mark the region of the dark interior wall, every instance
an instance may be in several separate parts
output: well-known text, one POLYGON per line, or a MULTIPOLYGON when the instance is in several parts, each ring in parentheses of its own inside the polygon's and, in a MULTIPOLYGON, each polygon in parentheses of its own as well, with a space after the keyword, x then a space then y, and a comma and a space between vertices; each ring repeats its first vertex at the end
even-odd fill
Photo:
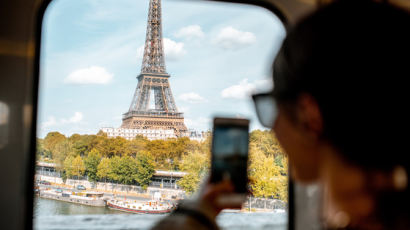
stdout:
POLYGON ((33 118, 33 114, 34 91, 33 84, 35 48, 35 43, 34 36, 36 21, 36 13, 34 9, 39 5, 39 1, 33 0, 16 0, 12 1, 0 1, 0 103, 3 103, 0 113, 3 113, 0 129, 2 144, 0 150, 0 229, 22 229, 31 224, 31 207, 27 208, 25 205, 31 201, 31 179, 29 175, 30 171, 30 156, 29 151, 33 128, 32 124, 33 118), (7 114, 4 113, 8 110, 7 114))

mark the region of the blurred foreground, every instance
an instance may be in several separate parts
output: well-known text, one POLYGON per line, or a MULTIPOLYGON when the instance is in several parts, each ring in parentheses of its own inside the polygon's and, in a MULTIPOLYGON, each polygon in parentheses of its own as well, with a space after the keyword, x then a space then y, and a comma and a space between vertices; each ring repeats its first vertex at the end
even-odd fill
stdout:
MULTIPOLYGON (((40 198, 35 200, 34 209, 34 230, 65 229, 70 229, 74 230, 85 229, 89 230, 94 229, 148 229, 158 220, 165 215, 137 214, 129 214, 122 212, 116 211, 103 207, 92 207, 51 200, 43 199, 40 198)), ((223 212, 217 219, 218 224, 224 229, 265 229, 282 230, 286 229, 287 213, 281 210, 274 212, 257 212, 249 213, 245 212, 241 213, 223 212)))

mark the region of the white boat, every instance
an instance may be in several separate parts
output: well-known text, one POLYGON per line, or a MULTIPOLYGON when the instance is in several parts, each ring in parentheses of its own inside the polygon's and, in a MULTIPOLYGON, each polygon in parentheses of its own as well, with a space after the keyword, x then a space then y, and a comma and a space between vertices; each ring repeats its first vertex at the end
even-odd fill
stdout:
POLYGON ((140 201, 128 200, 124 201, 113 199, 109 199, 111 200, 107 200, 107 205, 109 208, 121 211, 144 214, 161 214, 170 213, 175 207, 175 206, 168 202, 158 201, 153 200, 147 201, 140 201))

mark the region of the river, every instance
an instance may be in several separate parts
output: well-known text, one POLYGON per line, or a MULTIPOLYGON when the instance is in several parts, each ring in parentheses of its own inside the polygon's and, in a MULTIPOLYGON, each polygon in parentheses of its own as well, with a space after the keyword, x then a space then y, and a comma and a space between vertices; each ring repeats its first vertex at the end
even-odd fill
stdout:
MULTIPOLYGON (((123 212, 113 210, 103 207, 92 207, 64 202, 40 198, 36 198, 34 204, 34 230, 78 230, 105 229, 110 230, 129 229, 144 230, 148 229, 157 221, 164 216, 162 215, 140 214, 130 214, 123 212)), ((287 213, 273 213, 222 213, 218 216, 217 223, 224 229, 261 229, 282 230, 286 229, 287 213)))

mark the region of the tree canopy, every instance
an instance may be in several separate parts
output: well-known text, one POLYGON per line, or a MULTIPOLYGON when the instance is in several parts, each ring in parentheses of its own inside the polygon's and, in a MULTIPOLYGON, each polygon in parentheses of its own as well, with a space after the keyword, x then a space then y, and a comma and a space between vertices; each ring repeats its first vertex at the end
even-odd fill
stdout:
POLYGON ((140 151, 137 156, 136 159, 136 172, 135 179, 141 187, 145 190, 146 190, 150 182, 150 180, 155 172, 155 168, 154 159, 150 153, 146 151, 140 151))
MULTIPOLYGON (((191 140, 185 137, 162 140, 149 140, 142 136, 138 136, 132 140, 127 140, 121 137, 109 138, 102 132, 96 135, 81 135, 77 134, 67 137, 57 132, 51 132, 43 139, 37 138, 37 157, 41 160, 56 163, 56 168, 61 171, 63 176, 70 178, 87 175, 89 180, 93 182, 109 180, 124 184, 139 184, 144 190, 148 186, 152 177, 156 170, 184 171, 188 174, 176 183, 189 194, 196 191, 202 178, 206 175, 210 167, 210 150, 211 136, 201 142, 191 140)), ((276 198, 286 201, 287 197, 287 179, 288 171, 287 158, 274 135, 268 131, 255 130, 250 133, 250 147, 248 172, 250 180, 250 189, 253 196, 276 198)))

